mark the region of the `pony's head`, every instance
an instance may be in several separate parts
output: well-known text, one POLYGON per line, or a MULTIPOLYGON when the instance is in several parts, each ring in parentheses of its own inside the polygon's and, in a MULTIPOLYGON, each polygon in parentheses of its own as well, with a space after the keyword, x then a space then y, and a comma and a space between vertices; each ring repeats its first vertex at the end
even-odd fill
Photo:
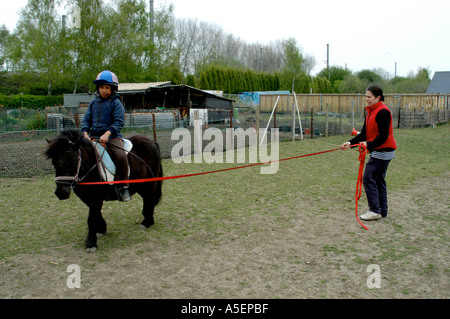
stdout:
POLYGON ((72 187, 77 181, 81 163, 81 156, 80 147, 83 137, 79 131, 75 130, 62 131, 63 132, 52 140, 47 140, 48 144, 45 154, 46 154, 47 158, 51 159, 55 170, 55 177, 56 187, 55 194, 60 200, 69 199, 72 187))

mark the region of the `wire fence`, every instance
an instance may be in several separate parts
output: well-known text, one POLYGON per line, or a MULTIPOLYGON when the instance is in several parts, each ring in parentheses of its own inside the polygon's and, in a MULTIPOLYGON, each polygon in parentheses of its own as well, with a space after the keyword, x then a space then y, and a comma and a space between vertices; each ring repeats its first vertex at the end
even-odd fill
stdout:
MULTIPOLYGON (((198 118, 202 121, 201 134, 211 127, 222 131, 222 142, 223 150, 236 147, 236 144, 227 140, 226 129, 234 131, 239 128, 246 130, 253 128, 260 132, 267 131, 267 136, 270 141, 270 129, 278 128, 280 142, 297 140, 308 138, 317 138, 335 135, 342 135, 350 139, 353 128, 360 131, 364 122, 365 114, 363 110, 359 109, 348 112, 330 112, 304 108, 297 110, 292 108, 279 111, 269 111, 261 112, 259 106, 240 103, 234 107, 234 111, 211 111, 205 112, 198 118)), ((47 144, 46 139, 52 139, 62 130, 72 128, 79 129, 83 113, 72 114, 63 108, 50 108, 45 110, 0 110, 0 177, 27 177, 48 175, 54 172, 51 162, 44 155, 47 144)), ((181 117, 176 110, 166 110, 162 112, 151 112, 147 110, 134 110, 125 115, 125 126, 122 132, 125 137, 140 133, 158 141, 163 158, 170 158, 175 145, 180 142, 180 136, 173 134, 174 130, 182 127, 190 138, 191 153, 195 151, 193 116, 181 117)), ((407 108, 392 108, 394 129, 411 129, 448 123, 450 114, 448 109, 426 110, 407 108)), ((202 151, 211 141, 203 138, 201 147, 202 151)))

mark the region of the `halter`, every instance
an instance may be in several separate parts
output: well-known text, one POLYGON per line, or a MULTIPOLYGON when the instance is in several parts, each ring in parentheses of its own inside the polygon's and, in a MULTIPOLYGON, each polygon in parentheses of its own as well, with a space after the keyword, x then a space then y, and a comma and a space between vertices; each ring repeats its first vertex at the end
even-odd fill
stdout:
POLYGON ((55 177, 55 183, 61 185, 69 185, 73 187, 74 187, 74 185, 80 181, 79 176, 79 174, 81 166, 82 159, 81 155, 81 151, 79 148, 77 154, 77 170, 75 175, 73 176, 59 176, 55 177))

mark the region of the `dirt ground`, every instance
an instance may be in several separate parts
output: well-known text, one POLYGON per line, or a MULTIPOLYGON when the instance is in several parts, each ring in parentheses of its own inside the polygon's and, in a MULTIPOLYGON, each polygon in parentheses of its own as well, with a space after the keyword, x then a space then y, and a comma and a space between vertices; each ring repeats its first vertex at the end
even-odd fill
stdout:
POLYGON ((32 254, 22 254, 0 260, 0 278, 1 298, 155 298, 159 299, 186 298, 278 298, 287 299, 310 298, 450 298, 448 229, 450 192, 448 187, 449 171, 444 176, 418 181, 406 190, 389 193, 390 216, 386 219, 364 223, 371 229, 366 232, 355 219, 353 202, 349 202, 325 214, 316 214, 317 202, 296 201, 293 194, 293 204, 279 212, 280 216, 298 211, 298 219, 284 223, 267 225, 267 220, 253 219, 244 234, 240 228, 212 241, 206 232, 188 236, 183 240, 158 241, 152 238, 152 229, 141 230, 136 227, 136 232, 148 232, 148 241, 136 245, 105 250, 99 249, 96 253, 88 254, 77 245, 69 245, 32 254), (71 264, 79 265, 81 279, 80 288, 68 288, 67 280, 74 273, 66 271, 71 264), (379 265, 380 284, 379 288, 368 285, 368 279, 371 274, 370 265, 379 265))

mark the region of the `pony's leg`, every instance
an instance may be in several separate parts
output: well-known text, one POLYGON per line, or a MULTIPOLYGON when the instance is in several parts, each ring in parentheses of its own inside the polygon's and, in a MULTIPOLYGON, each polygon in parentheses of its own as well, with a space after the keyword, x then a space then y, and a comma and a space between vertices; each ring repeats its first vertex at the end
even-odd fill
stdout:
POLYGON ((100 201, 93 203, 89 206, 88 227, 88 234, 85 242, 86 246, 86 252, 94 252, 97 247, 97 233, 106 233, 106 223, 103 218, 101 212, 102 204, 103 206, 103 201, 100 201))
POLYGON ((158 184, 151 183, 145 184, 145 186, 139 193, 143 200, 143 208, 142 213, 145 219, 141 223, 140 228, 148 228, 154 224, 154 209, 158 202, 161 195, 161 182, 155 182, 158 184))
POLYGON ((141 195, 143 199, 143 209, 142 213, 144 217, 144 219, 141 223, 140 227, 143 228, 148 228, 152 225, 154 224, 154 219, 153 215, 154 213, 155 203, 151 196, 152 195, 147 192, 145 195, 141 195))
POLYGON ((107 233, 107 224, 102 215, 101 210, 100 212, 97 217, 98 217, 97 220, 94 221, 95 225, 94 224, 95 231, 97 234, 97 236, 101 236, 107 233))

